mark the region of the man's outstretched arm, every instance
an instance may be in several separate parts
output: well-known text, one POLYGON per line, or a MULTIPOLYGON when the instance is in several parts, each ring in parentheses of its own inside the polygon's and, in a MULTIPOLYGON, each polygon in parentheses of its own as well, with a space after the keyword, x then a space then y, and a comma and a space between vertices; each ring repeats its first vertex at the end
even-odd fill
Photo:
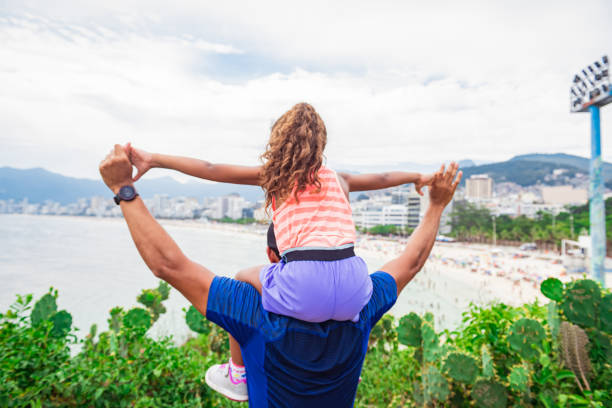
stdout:
MULTIPOLYGON (((141 256, 154 275, 166 281, 184 295, 202 314, 206 316, 206 308, 209 288, 214 277, 213 273, 204 267, 188 259, 173 240, 155 219, 151 215, 141 199, 139 196, 130 202, 121 201, 120 206, 134 242, 141 256)), ((115 195, 122 186, 132 185, 132 166, 122 146, 116 144, 114 148, 100 164, 100 172, 104 181, 115 195)))
POLYGON ((452 163, 445 172, 443 167, 435 176, 429 191, 430 197, 430 204, 422 221, 414 231, 409 239, 405 249, 401 255, 383 266, 381 270, 390 274, 396 281, 398 296, 403 289, 421 269, 428 258, 434 244, 443 210, 450 201, 461 178, 461 172, 457 175, 457 163, 452 163))

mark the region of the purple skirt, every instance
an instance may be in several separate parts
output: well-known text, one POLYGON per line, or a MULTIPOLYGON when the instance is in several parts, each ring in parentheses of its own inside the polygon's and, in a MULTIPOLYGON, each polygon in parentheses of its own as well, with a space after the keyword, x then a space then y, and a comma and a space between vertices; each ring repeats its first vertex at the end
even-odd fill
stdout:
POLYGON ((365 263, 358 255, 335 261, 303 261, 281 262, 263 267, 259 275, 262 286, 262 305, 266 311, 310 322, 321 322, 329 320, 345 321, 351 320, 357 323, 361 309, 368 303, 372 294, 372 282, 365 263))

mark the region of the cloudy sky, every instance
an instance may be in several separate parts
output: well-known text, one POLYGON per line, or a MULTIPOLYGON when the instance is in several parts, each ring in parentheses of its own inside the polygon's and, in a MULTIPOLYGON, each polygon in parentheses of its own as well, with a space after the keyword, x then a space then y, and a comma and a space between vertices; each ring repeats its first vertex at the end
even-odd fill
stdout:
MULTIPOLYGON (((70 176, 97 178, 97 164, 114 143, 130 142, 148 150, 199 157, 214 161, 255 164, 267 140, 271 123, 296 102, 310 101, 321 114, 328 128, 327 164, 340 168, 394 165, 403 162, 431 164, 452 160, 498 161, 523 153, 565 153, 588 156, 590 151, 588 114, 569 114, 568 88, 573 74, 604 54, 612 55, 612 2, 606 1, 518 1, 322 1, 294 2, 284 1, 230 2, 208 1, 59 1, 0 0, 0 166, 41 167, 70 176)), ((612 105, 602 111, 603 159, 612 162, 612 105)))

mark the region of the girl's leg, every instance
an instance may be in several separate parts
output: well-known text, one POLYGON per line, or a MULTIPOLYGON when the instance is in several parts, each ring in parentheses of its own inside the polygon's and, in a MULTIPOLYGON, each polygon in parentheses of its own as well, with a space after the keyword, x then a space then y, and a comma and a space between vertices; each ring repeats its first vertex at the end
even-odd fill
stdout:
MULTIPOLYGON (((257 267, 253 267, 240 271, 235 275, 235 279, 247 283, 251 284, 261 295, 261 283, 259 279, 259 273, 264 266, 259 266, 257 267)), ((236 340, 229 334, 229 342, 231 358, 234 363, 241 366, 244 366, 244 362, 242 358, 240 347, 236 340)))
POLYGON ((240 271, 235 275, 235 279, 243 282, 248 283, 254 287, 261 295, 262 287, 261 282, 259 278, 260 273, 264 265, 260 265, 262 266, 257 266, 248 268, 240 271))

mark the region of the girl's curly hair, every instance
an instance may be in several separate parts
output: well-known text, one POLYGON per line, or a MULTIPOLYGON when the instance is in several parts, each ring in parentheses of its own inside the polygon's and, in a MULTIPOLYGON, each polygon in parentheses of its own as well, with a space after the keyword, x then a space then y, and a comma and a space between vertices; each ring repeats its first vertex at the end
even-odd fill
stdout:
POLYGON ((272 127, 270 139, 261 158, 264 162, 261 174, 261 185, 265 192, 266 199, 265 208, 271 206, 273 196, 277 203, 288 199, 295 186, 294 197, 299 202, 298 193, 304 191, 307 185, 314 185, 320 189, 321 185, 318 173, 323 161, 323 153, 327 140, 327 134, 325 126, 320 116, 310 104, 304 103, 298 103, 278 119, 272 127))

